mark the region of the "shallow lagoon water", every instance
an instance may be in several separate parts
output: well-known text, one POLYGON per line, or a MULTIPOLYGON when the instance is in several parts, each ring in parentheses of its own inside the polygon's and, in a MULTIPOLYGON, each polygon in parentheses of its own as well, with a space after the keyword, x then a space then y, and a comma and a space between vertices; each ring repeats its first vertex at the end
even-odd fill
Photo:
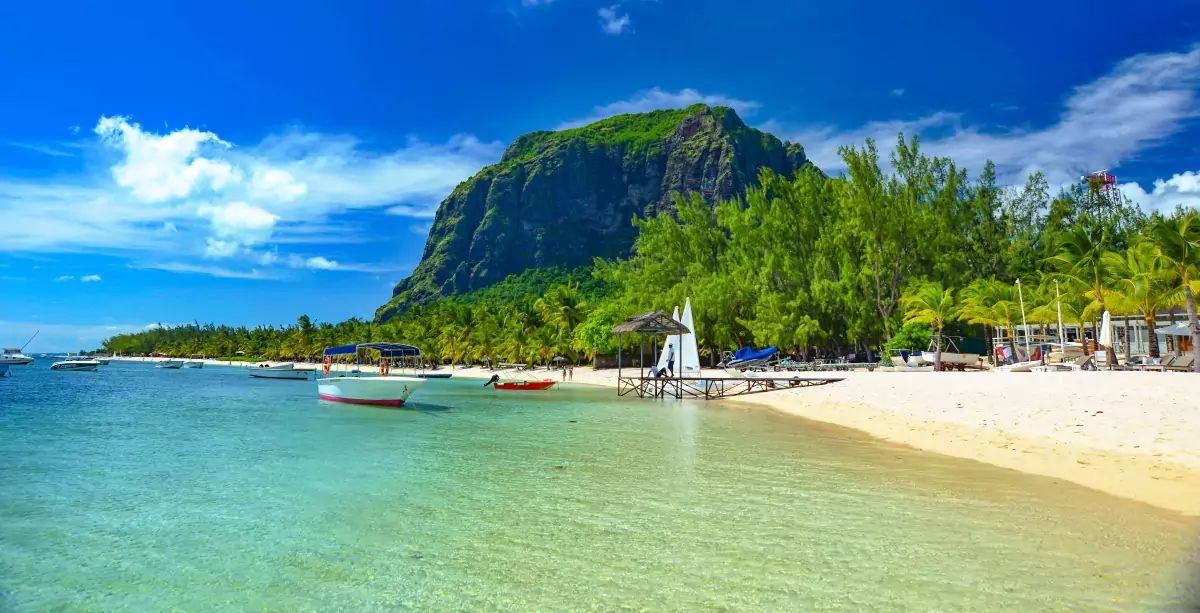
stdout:
POLYGON ((502 609, 507 610, 664 609, 804 610, 813 608, 1091 610, 1174 609, 1194 603, 1197 520, 1056 481, 907 449, 808 421, 732 405, 617 399, 611 390, 574 386, 543 393, 493 392, 476 380, 431 381, 414 396, 414 411, 353 407, 317 402, 314 383, 249 379, 241 367, 162 370, 145 363, 114 363, 97 373, 52 373, 43 360, 0 383, 0 610, 157 610, 502 609))

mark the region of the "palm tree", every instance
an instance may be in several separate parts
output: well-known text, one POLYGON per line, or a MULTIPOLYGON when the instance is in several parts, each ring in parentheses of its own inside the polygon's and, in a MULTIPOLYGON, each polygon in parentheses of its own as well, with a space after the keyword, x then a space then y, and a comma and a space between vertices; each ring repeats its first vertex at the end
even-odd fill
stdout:
POLYGON ((1177 303, 1181 297, 1174 270, 1167 266, 1161 257, 1155 244, 1149 241, 1140 241, 1126 251, 1124 255, 1112 254, 1112 268, 1116 276, 1111 292, 1116 295, 1134 311, 1140 313, 1146 322, 1149 334, 1149 356, 1158 358, 1160 354, 1157 338, 1153 336, 1157 322, 1156 315, 1159 310, 1177 303))
MULTIPOLYGON (((1078 227, 1064 235, 1059 246, 1059 253, 1047 259, 1064 274, 1075 278, 1088 288, 1089 293, 1102 313, 1106 308, 1105 292, 1111 284, 1112 274, 1110 267, 1112 261, 1111 257, 1106 258, 1109 243, 1107 231, 1102 228, 1086 228, 1078 227)), ((1115 352, 1109 347, 1106 360, 1109 366, 1115 365, 1115 352)))
POLYGON ((958 310, 953 292, 947 289, 939 282, 926 282, 918 285, 901 296, 900 305, 905 311, 904 323, 917 323, 931 325, 935 331, 935 371, 941 371, 942 345, 941 347, 942 332, 947 322, 958 318, 958 310))
POLYGON ((1194 359, 1194 371, 1200 374, 1200 321, 1198 321, 1193 285, 1200 275, 1200 213, 1194 212, 1178 214, 1154 223, 1150 229, 1150 236, 1158 248, 1160 258, 1164 266, 1172 270, 1176 277, 1176 282, 1181 284, 1192 333, 1192 343, 1194 359))

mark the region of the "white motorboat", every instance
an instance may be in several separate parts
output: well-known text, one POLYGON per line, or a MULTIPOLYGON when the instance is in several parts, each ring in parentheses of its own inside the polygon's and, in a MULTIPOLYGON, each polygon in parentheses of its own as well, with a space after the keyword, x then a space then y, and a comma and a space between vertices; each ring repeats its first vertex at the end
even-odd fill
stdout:
POLYGON ((425 383, 426 379, 407 376, 389 376, 392 360, 420 356, 420 351, 414 346, 396 343, 371 342, 325 348, 324 354, 323 378, 318 378, 318 398, 326 401, 355 404, 397 407, 403 407, 413 392, 425 383), (379 352, 380 377, 347 376, 331 376, 332 362, 335 357, 352 356, 357 360, 361 351, 379 352))
POLYGON ((203 360, 187 360, 184 365, 185 368, 203 368, 204 364, 203 360))
POLYGON ((71 371, 96 371, 100 365, 100 361, 89 359, 68 359, 53 363, 50 370, 71 371))
POLYGON ((7 365, 28 365, 34 363, 34 358, 26 355, 22 353, 21 349, 15 348, 5 348, 0 355, 0 364, 7 365))
POLYGON ((318 388, 319 398, 326 401, 381 406, 402 407, 414 391, 427 381, 416 377, 381 376, 379 377, 331 377, 318 379, 318 388))
POLYGON ((257 378, 295 380, 308 380, 310 375, 313 371, 310 369, 296 369, 293 363, 284 363, 286 364, 272 365, 263 364, 248 369, 250 377, 257 378))
POLYGON ((255 368, 259 369, 278 370, 290 370, 294 369, 294 363, 290 362, 285 363, 273 364, 265 362, 257 365, 255 368))
POLYGON ((89 359, 92 359, 98 362, 102 365, 110 365, 110 359, 106 357, 97 356, 93 356, 89 359))
POLYGON ((186 362, 183 360, 162 360, 155 363, 155 368, 170 369, 182 369, 186 362))
POLYGON ((19 348, 4 348, 0 353, 0 364, 11 366, 14 365, 28 365, 34 363, 34 358, 26 355, 21 352, 37 337, 41 330, 34 333, 24 345, 19 348))

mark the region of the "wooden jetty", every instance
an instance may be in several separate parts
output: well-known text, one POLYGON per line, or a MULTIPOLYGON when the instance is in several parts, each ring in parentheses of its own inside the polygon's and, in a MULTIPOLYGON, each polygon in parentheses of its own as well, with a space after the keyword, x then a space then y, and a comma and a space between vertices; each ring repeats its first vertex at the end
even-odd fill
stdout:
POLYGON ((618 396, 635 395, 641 398, 691 398, 711 400, 737 396, 829 384, 843 380, 842 378, 802 377, 708 377, 689 375, 682 377, 648 376, 643 366, 646 335, 652 338, 652 356, 657 354, 657 335, 671 336, 690 333, 688 328, 660 310, 642 314, 614 327, 613 331, 618 337, 618 396), (639 369, 637 375, 624 375, 623 370, 621 346, 622 334, 635 333, 639 335, 639 369))
POLYGON ((618 374, 618 396, 624 396, 632 394, 642 398, 674 398, 679 399, 690 398, 711 400, 743 395, 822 385, 842 381, 842 378, 797 377, 783 378, 698 377, 684 378, 629 376, 618 374))

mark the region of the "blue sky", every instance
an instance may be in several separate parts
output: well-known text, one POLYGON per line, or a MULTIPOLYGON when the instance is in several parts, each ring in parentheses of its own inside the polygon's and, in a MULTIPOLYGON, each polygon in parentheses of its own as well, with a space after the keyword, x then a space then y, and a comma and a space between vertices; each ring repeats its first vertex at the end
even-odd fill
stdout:
POLYGON ((1199 2, 1172 0, 1137 5, 1100 2, 979 3, 933 2, 905 10, 884 2, 480 0, 395 2, 24 3, 6 8, 0 29, 0 285, 7 308, 0 312, 0 345, 18 344, 40 328, 30 351, 86 348, 115 332, 194 321, 253 325, 291 323, 301 312, 328 321, 371 315, 418 260, 435 206, 454 185, 499 156, 507 142, 527 131, 572 125, 609 114, 706 102, 737 107, 747 122, 803 144, 821 167, 837 172, 836 146, 873 137, 890 144, 897 132, 920 133, 930 151, 951 156, 973 171, 992 158, 1008 184, 1040 169, 1059 185, 1093 169, 1113 168, 1128 194, 1148 209, 1200 204, 1200 57, 1199 2))

